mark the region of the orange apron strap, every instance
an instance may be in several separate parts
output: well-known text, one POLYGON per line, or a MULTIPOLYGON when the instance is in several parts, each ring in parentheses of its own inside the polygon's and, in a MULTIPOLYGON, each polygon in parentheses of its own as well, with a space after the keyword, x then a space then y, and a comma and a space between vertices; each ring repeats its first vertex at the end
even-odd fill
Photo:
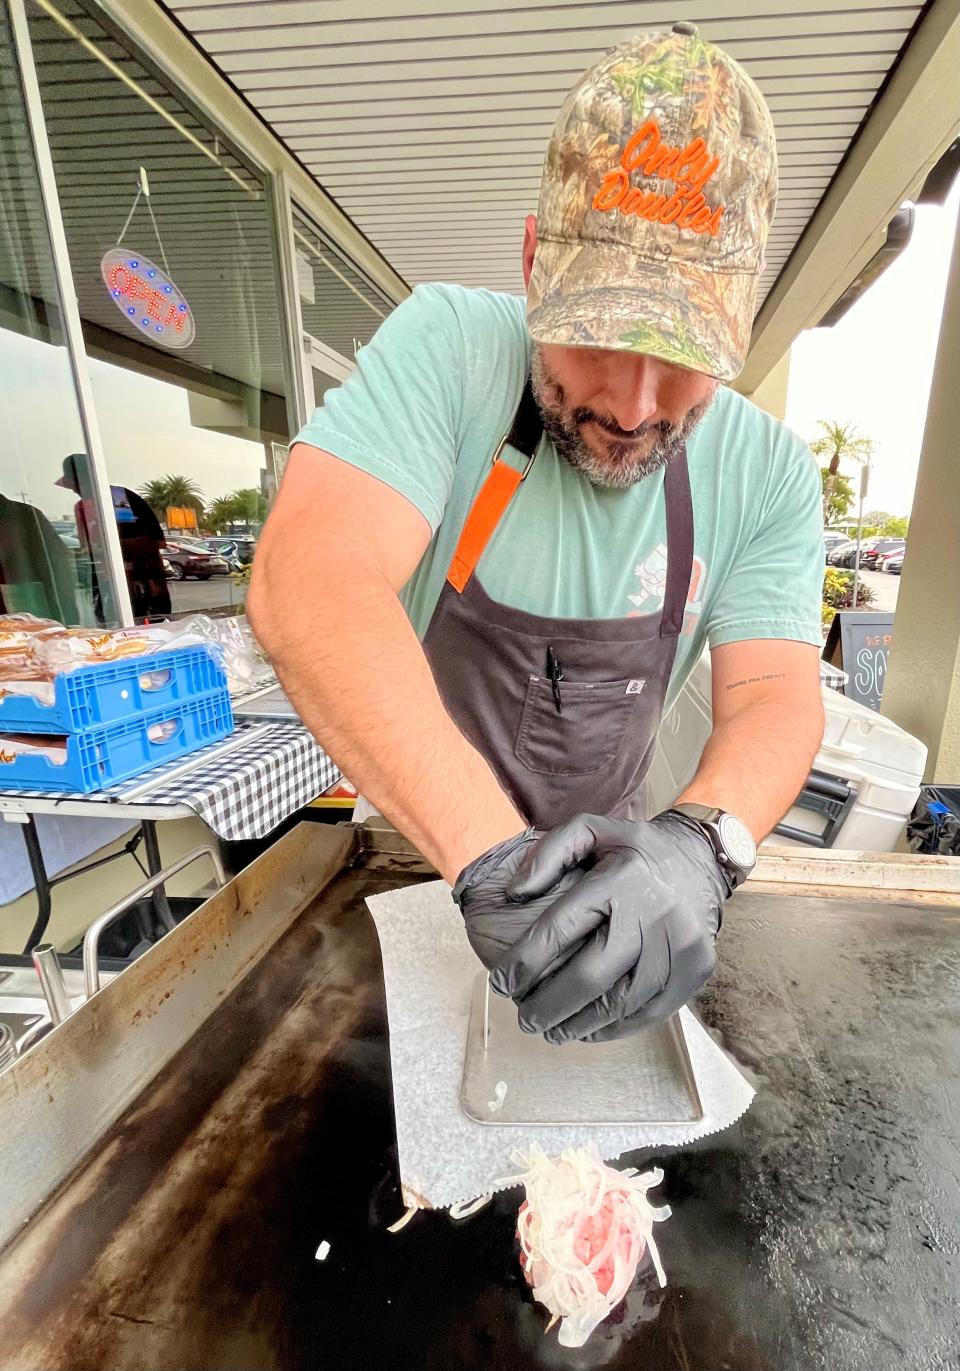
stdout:
POLYGON ((458 593, 463 591, 513 495, 526 474, 498 458, 494 463, 469 512, 461 532, 446 578, 458 593))

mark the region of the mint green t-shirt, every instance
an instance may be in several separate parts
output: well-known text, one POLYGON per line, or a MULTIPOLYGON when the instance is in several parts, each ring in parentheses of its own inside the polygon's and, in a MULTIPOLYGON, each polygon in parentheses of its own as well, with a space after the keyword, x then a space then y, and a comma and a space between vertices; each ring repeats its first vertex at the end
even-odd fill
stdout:
MULTIPOLYGON (((383 481, 408 499, 428 520, 434 537, 400 597, 421 640, 425 634, 467 513, 490 469, 492 454, 512 423, 527 372, 531 348, 523 298, 445 284, 420 285, 385 321, 371 342, 359 350, 356 370, 339 389, 330 390, 298 437, 383 481)), ((787 428, 723 385, 687 446, 695 525, 695 557, 683 627, 667 697, 669 708, 705 647, 751 639, 790 639, 819 645, 823 551, 819 470, 805 444, 787 428)), ((624 491, 598 488, 570 466, 545 437, 528 478, 519 488, 477 567, 486 594, 512 607, 546 617, 607 618, 659 614, 663 603, 666 544, 662 470, 624 491)), ((520 455, 508 450, 507 460, 519 463, 520 455)))

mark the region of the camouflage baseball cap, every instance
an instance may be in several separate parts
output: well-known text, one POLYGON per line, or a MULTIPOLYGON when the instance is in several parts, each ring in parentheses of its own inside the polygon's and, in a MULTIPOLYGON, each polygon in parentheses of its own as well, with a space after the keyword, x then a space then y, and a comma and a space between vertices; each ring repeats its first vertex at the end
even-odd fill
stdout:
POLYGON ((777 201, 776 141, 771 117, 759 89, 736 62, 700 37, 692 24, 678 23, 670 33, 640 34, 616 48, 586 72, 563 104, 546 154, 537 217, 538 242, 527 298, 528 331, 536 342, 636 351, 725 380, 732 380, 742 368, 750 337, 765 244, 777 201))

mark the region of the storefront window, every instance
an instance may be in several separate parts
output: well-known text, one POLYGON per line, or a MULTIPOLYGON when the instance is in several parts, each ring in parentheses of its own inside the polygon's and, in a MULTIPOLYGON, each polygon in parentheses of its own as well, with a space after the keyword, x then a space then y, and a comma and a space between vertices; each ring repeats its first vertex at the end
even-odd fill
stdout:
POLYGON ((369 341, 393 306, 362 277, 300 210, 292 211, 298 287, 304 334, 304 347, 313 389, 313 405, 320 405, 325 391, 341 382, 355 363, 357 349, 369 341))
POLYGON ((266 186, 221 137, 103 27, 94 10, 72 0, 28 0, 30 32, 105 455, 135 617, 233 609, 245 599, 240 569, 251 561, 275 482, 276 455, 286 450, 292 419, 287 407, 278 282, 266 186))
POLYGON ((0 613, 26 612, 75 625, 119 622, 111 594, 105 553, 98 531, 84 437, 65 337, 50 241, 48 237, 36 162, 6 8, 0 3, 0 343, 0 613), (69 488, 61 483, 65 461, 76 455, 76 478, 69 488))

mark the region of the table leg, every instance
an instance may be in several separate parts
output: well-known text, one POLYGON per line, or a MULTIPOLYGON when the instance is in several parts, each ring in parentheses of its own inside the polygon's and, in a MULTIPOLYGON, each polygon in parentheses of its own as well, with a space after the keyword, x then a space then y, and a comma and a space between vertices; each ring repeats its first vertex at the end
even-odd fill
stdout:
POLYGON ((27 815, 26 822, 21 825, 24 841, 37 895, 38 909, 35 922, 24 948, 24 953, 28 955, 42 940, 48 924, 52 907, 51 888, 33 815, 27 815))
MULTIPOLYGON (((162 868, 155 821, 144 819, 141 824, 144 841, 144 849, 150 876, 156 875, 162 868)), ((161 885, 154 892, 152 897, 158 918, 168 932, 173 930, 176 924, 169 907, 165 887, 161 885)))

